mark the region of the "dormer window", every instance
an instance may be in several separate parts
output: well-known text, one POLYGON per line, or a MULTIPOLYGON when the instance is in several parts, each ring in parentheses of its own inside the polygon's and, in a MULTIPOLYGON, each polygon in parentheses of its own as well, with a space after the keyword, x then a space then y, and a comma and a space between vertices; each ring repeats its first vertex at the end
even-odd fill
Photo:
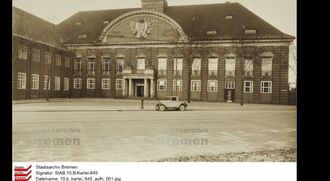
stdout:
POLYGON ((217 30, 209 30, 211 31, 207 31, 206 34, 209 35, 217 35, 217 30))
POLYGON ((78 26, 82 24, 83 23, 79 21, 74 24, 78 26))
POLYGON ((81 34, 77 37, 80 39, 86 39, 87 37, 87 35, 85 34, 81 34))
POLYGON ((245 32, 245 34, 256 34, 256 29, 246 29, 245 32))
POLYGON ((231 15, 227 15, 226 14, 225 19, 233 19, 233 16, 231 15))

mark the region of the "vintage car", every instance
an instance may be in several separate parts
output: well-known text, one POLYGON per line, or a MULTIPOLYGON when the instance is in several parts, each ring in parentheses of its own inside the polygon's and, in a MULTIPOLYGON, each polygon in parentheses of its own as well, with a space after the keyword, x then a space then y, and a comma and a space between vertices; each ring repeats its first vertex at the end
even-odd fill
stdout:
POLYGON ((187 107, 188 106, 186 101, 179 101, 179 97, 177 96, 169 96, 167 100, 163 100, 159 101, 158 102, 156 105, 156 110, 163 111, 173 109, 171 110, 176 110, 185 111, 187 107))

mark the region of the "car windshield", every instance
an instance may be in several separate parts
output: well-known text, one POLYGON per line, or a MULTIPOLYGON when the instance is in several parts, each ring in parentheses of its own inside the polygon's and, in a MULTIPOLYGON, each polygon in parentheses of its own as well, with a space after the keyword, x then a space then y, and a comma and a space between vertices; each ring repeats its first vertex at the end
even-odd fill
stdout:
POLYGON ((172 101, 177 101, 177 97, 169 97, 169 100, 172 101))

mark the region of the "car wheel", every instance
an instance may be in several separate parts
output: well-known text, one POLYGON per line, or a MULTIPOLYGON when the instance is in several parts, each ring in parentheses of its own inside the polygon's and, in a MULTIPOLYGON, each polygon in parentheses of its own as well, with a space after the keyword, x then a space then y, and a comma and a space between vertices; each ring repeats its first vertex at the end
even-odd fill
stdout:
POLYGON ((161 105, 159 109, 161 111, 165 111, 166 109, 167 108, 163 105, 161 105))
POLYGON ((179 109, 181 110, 179 111, 185 111, 186 107, 184 105, 180 105, 179 109))

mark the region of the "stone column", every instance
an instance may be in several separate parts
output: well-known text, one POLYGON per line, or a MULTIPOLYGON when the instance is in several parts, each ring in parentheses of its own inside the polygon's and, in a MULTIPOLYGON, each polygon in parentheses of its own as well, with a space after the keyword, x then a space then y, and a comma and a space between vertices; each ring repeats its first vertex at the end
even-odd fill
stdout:
POLYGON ((132 89, 132 80, 133 79, 129 78, 129 97, 130 97, 134 96, 132 94, 133 87, 132 89))
POLYGON ((150 97, 153 98, 154 96, 154 95, 155 89, 154 91, 155 88, 154 83, 154 79, 151 79, 150 82, 150 97))
POLYGON ((127 96, 126 95, 126 79, 124 77, 123 82, 123 97, 127 96))
POLYGON ((148 97, 147 90, 147 79, 144 79, 144 97, 148 97))

